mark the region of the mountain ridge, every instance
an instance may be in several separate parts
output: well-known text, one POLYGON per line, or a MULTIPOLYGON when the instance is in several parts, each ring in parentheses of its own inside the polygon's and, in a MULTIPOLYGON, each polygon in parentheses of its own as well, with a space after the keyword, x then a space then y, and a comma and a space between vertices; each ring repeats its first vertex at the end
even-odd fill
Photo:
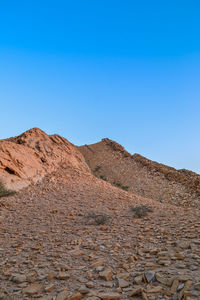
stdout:
POLYGON ((190 206, 199 206, 200 200, 200 175, 185 169, 178 170, 174 168, 148 159, 139 154, 130 154, 123 146, 112 140, 105 138, 95 144, 80 146, 75 146, 63 137, 57 134, 49 135, 37 127, 26 131, 18 136, 0 140, 0 181, 4 183, 8 188, 18 190, 42 180, 43 177, 61 167, 66 165, 68 169, 74 169, 78 172, 89 173, 106 180, 113 185, 123 188, 134 194, 162 202, 166 202, 172 204, 190 206))
POLYGON ((188 199, 192 199, 191 204, 199 205, 200 199, 200 175, 194 172, 184 169, 178 170, 174 168, 148 159, 137 153, 133 155, 126 151, 124 147, 114 141, 107 138, 94 144, 81 146, 79 148, 82 154, 83 154, 91 169, 97 175, 102 176, 108 180, 111 184, 118 183, 121 185, 129 187, 129 191, 136 193, 142 196, 149 197, 155 200, 168 201, 173 204, 175 200, 179 205, 182 199, 185 204, 190 204, 188 199))

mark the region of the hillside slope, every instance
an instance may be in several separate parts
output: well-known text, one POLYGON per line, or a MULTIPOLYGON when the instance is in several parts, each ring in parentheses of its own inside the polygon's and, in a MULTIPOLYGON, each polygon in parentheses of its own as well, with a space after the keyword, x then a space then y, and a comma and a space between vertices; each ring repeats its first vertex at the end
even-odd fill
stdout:
POLYGON ((84 156, 88 164, 95 175, 106 179, 111 183, 125 188, 130 192, 136 193, 142 196, 156 200, 173 204, 187 206, 200 206, 200 175, 190 171, 184 170, 178 170, 147 159, 138 154, 131 155, 120 145, 115 142, 108 139, 103 139, 102 141, 95 144, 78 147, 81 152, 84 156))
MULTIPOLYGON (((0 300, 28 300, 32 299, 49 300, 110 300, 143 299, 148 300, 163 299, 200 300, 200 254, 199 250, 200 216, 200 210, 193 207, 179 207, 156 201, 142 197, 113 186, 109 183, 94 176, 87 165, 84 158, 77 148, 64 139, 56 135, 50 136, 38 129, 31 129, 18 137, 5 140, 0 142, 1 146, 0 158, 1 164, 1 175, 5 180, 20 187, 25 184, 29 185, 12 196, 0 198, 0 300), (138 214, 142 207, 143 213, 138 214)), ((122 166, 130 164, 128 159, 130 155, 118 144, 105 140, 104 158, 108 156, 107 147, 112 149, 113 159, 110 153, 110 169, 115 169, 114 162, 118 159, 122 166)), ((118 171, 122 170, 119 163, 118 171)))
POLYGON ((150 300, 161 299, 191 299, 198 300, 200 295, 200 268, 199 245, 200 211, 194 208, 184 208, 161 203, 128 193, 105 182, 88 173, 78 172, 74 169, 59 168, 58 170, 45 176, 41 181, 22 190, 12 197, 1 198, 0 205, 0 237, 1 241, 0 254, 0 298, 4 300, 13 299, 73 300, 78 299, 105 300, 146 299, 150 300), (141 218, 137 218, 131 208, 139 205, 146 205, 152 207, 152 212, 141 218), (106 216, 101 222, 97 222, 95 215, 106 216))

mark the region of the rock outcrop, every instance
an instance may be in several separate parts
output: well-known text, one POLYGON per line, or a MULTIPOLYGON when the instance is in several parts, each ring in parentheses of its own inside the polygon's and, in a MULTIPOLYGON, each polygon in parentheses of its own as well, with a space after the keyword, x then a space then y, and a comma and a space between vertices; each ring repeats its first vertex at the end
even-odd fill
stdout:
POLYGON ((48 135, 36 127, 25 132, 19 136, 0 141, 0 182, 3 182, 8 188, 18 190, 30 184, 42 179, 45 175, 54 171, 62 165, 68 168, 72 168, 80 172, 90 172, 90 171, 83 157, 76 147, 59 135, 48 135))

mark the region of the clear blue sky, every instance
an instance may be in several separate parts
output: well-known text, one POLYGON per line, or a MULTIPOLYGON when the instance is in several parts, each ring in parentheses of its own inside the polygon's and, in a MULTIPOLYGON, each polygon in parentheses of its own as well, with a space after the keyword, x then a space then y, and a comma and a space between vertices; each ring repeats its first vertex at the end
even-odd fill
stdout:
POLYGON ((49 133, 58 133, 77 145, 94 143, 105 137, 118 141, 131 153, 139 153, 151 159, 179 168, 187 168, 200 173, 200 16, 200 2, 196 0, 168 0, 164 1, 156 0, 106 0, 97 1, 91 0, 67 1, 36 0, 12 1, 0 2, 0 139, 16 135, 32 127, 38 127, 49 133))

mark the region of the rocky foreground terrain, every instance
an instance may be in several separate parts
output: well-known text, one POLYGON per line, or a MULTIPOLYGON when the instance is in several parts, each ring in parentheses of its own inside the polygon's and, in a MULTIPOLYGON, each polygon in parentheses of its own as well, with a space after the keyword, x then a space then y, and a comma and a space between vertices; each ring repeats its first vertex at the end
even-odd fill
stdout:
POLYGON ((14 196, 0 198, 0 299, 30 299, 63 300, 67 299, 76 300, 83 299, 96 300, 135 299, 152 300, 171 299, 175 300, 188 299, 200 300, 200 207, 191 205, 191 199, 184 206, 156 201, 124 190, 94 176, 88 167, 78 149, 61 137, 63 143, 67 144, 68 152, 62 151, 64 159, 60 162, 58 151, 61 141, 59 135, 52 144, 47 135, 41 140, 39 131, 34 129, 30 132, 26 132, 21 143, 18 138, 2 141, 0 158, 1 174, 5 184, 15 183, 18 188, 20 182, 29 182, 28 186, 18 191, 14 196), (10 147, 7 153, 4 142, 9 143, 22 147, 32 149, 31 154, 38 159, 45 157, 44 169, 39 163, 39 168, 34 174, 34 182, 31 173, 25 173, 26 167, 19 155, 29 155, 18 151, 18 160, 12 160, 17 155, 10 147), (16 175, 6 171, 6 159, 10 162, 9 166, 14 172, 16 165, 22 173, 16 175), (41 175, 36 181, 35 173, 41 175), (46 142, 49 146, 47 152, 46 142), (34 148, 39 143, 40 147, 34 148), (50 161, 53 154, 54 160, 50 161), (4 152, 4 159, 1 158, 4 152))

